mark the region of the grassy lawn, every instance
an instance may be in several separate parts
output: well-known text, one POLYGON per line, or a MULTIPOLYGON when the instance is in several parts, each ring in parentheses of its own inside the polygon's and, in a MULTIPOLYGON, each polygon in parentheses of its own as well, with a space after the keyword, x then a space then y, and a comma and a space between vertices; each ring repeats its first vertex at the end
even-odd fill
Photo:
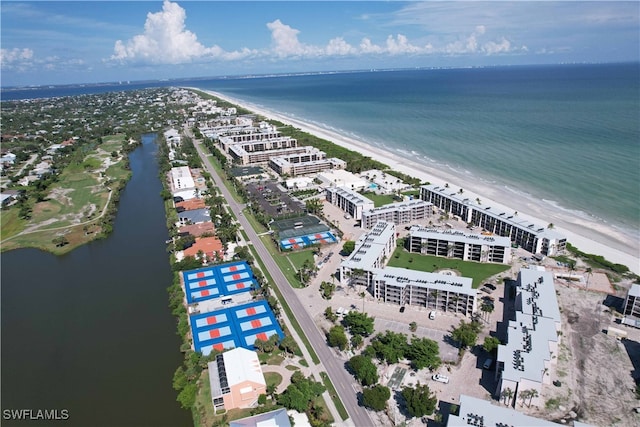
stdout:
POLYGON ((200 426, 204 427, 212 425, 214 419, 223 417, 219 415, 217 417, 214 413, 211 397, 210 383, 209 380, 208 369, 204 369, 198 382, 198 390, 196 394, 196 397, 192 412, 195 426, 200 426))
POLYGON ((283 378, 282 375, 276 372, 265 372, 264 375, 267 388, 268 388, 272 385, 277 388, 282 382, 283 378))
POLYGON ((394 197, 393 195, 380 195, 373 193, 364 193, 363 195, 374 202, 374 207, 378 207, 395 202, 394 197))
POLYGON ((131 172, 124 168, 124 157, 119 159, 117 163, 106 168, 103 179, 100 170, 104 160, 115 161, 110 155, 111 151, 120 150, 124 135, 114 135, 104 138, 109 142, 94 147, 85 157, 81 163, 68 165, 61 173, 57 182, 50 186, 46 195, 46 200, 33 204, 32 218, 27 221, 18 219, 18 208, 13 208, 2 213, 2 240, 15 235, 11 240, 2 242, 2 251, 24 247, 33 247, 59 254, 65 253, 95 238, 101 232, 97 219, 102 212, 109 199, 109 190, 104 180, 127 180, 131 172), (69 243, 57 248, 51 241, 63 235, 69 243), (16 234, 31 226, 37 226, 34 232, 18 236, 16 234))
POLYGON ((293 288, 301 288, 303 287, 288 257, 289 254, 280 252, 275 246, 275 244, 272 240, 271 236, 266 235, 260 236, 260 238, 268 249, 272 254, 274 260, 293 288))
POLYGON ((464 261, 457 259, 451 259, 410 253, 401 248, 396 249, 388 264, 389 266, 394 267, 407 268, 413 270, 432 272, 442 269, 450 269, 459 272, 461 276, 473 278, 473 287, 478 288, 487 278, 500 273, 509 269, 509 265, 471 262, 464 261))
POLYGON ((337 394, 337 393, 326 372, 320 372, 321 378, 322 376, 323 383, 330 395, 334 403, 339 414, 343 421, 349 418, 347 411, 337 394))
POLYGON ((26 228, 27 221, 20 218, 19 215, 19 208, 14 206, 7 209, 3 209, 0 213, 0 239, 4 240, 9 237, 17 234, 26 228))
POLYGON ((300 269, 305 261, 310 261, 313 265, 314 261, 313 254, 313 250, 305 250, 293 252, 289 252, 287 256, 296 269, 300 269))

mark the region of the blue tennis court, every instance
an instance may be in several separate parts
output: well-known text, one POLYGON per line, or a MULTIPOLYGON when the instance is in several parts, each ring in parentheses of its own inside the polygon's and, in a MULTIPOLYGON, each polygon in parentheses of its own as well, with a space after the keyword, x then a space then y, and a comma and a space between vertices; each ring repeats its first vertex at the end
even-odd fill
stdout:
POLYGON ((183 278, 185 289, 185 295, 189 304, 210 299, 246 292, 258 287, 257 283, 253 278, 252 270, 246 261, 237 262, 207 267, 183 272, 183 278))
POLYGON ((195 351, 199 351, 208 356, 213 349, 220 350, 241 347, 253 350, 255 341, 260 340, 267 341, 272 335, 277 334, 281 339, 285 336, 267 302, 262 299, 238 306, 207 313, 190 316, 195 351))
POLYGON ((337 240, 335 236, 329 231, 323 231, 325 232, 315 233, 297 237, 281 239, 280 243, 283 250, 292 249, 298 249, 315 244, 320 244, 335 243, 337 240))

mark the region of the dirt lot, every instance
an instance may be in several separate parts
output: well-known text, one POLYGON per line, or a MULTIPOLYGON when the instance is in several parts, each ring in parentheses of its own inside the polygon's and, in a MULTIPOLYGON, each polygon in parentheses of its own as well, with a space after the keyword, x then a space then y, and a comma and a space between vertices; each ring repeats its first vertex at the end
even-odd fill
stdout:
MULTIPOLYGON (((553 385, 544 386, 542 395, 545 402, 545 407, 535 408, 520 407, 517 403, 517 409, 538 417, 558 421, 562 419, 578 419, 583 422, 600 426, 640 426, 640 415, 634 412, 633 408, 640 405, 634 394, 635 385, 633 378, 639 376, 640 356, 640 330, 616 324, 615 317, 608 306, 621 300, 604 293, 587 291, 574 286, 570 286, 563 281, 556 281, 556 290, 562 315, 562 338, 556 371, 552 378, 561 382, 560 388, 553 385), (605 332, 610 325, 628 332, 628 339, 620 342, 605 332)), ((624 291, 619 291, 618 298, 624 298, 624 291)))

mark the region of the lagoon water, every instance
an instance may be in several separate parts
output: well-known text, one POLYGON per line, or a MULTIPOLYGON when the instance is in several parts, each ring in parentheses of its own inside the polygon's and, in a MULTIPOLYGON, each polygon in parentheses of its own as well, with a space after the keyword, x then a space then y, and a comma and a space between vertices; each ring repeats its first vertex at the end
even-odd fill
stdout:
POLYGON ((164 243, 168 236, 155 155, 157 148, 152 135, 144 135, 142 145, 129 155, 133 176, 122 193, 113 232, 107 239, 93 242, 59 257, 32 248, 2 253, 1 290, 2 350, 2 409, 67 409, 70 417, 65 421, 41 421, 23 422, 3 420, 1 425, 130 426, 184 426, 192 424, 191 414, 179 407, 172 385, 173 372, 182 362, 175 321, 169 310, 166 288, 171 284, 172 276, 164 243))

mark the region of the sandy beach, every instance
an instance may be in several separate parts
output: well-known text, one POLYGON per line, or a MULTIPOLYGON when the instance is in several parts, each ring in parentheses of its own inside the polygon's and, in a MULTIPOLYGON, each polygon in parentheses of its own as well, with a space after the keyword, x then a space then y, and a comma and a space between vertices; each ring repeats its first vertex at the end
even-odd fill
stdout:
POLYGON ((473 200, 480 197, 482 204, 507 212, 518 212, 518 216, 542 227, 552 223, 557 231, 565 235, 570 243, 582 251, 603 256, 609 261, 626 265, 636 274, 640 274, 640 244, 635 237, 626 234, 604 223, 599 223, 591 219, 584 218, 562 209, 547 201, 533 201, 516 190, 509 191, 503 187, 491 186, 469 176, 454 174, 450 171, 434 168, 408 159, 391 152, 368 145, 365 141, 361 141, 303 121, 270 111, 248 102, 230 97, 218 92, 205 90, 204 92, 250 110, 259 115, 285 123, 349 149, 363 154, 388 165, 391 169, 399 171, 436 185, 448 184, 453 189, 463 189, 466 196, 473 200))

